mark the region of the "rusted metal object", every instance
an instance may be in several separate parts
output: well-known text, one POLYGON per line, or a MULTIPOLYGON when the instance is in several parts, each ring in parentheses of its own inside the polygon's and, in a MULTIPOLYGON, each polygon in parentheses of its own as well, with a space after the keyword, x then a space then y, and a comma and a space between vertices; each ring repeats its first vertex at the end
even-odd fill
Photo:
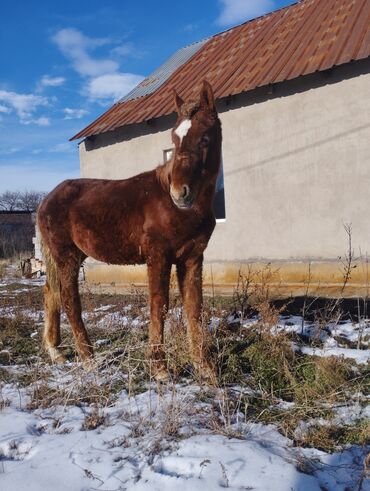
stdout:
POLYGON ((252 90, 259 87, 289 80, 370 56, 370 0, 304 0, 297 3, 235 27, 212 37, 195 49, 193 55, 180 65, 174 63, 172 75, 168 76, 172 66, 167 63, 163 65, 166 69, 166 76, 155 91, 148 94, 143 88, 134 90, 129 97, 116 104, 96 120, 72 138, 77 139, 113 130, 122 126, 145 121, 172 113, 172 91, 175 87, 180 94, 188 99, 198 92, 202 80, 206 77, 213 87, 217 99, 252 90), (138 94, 143 96, 134 99, 138 94))

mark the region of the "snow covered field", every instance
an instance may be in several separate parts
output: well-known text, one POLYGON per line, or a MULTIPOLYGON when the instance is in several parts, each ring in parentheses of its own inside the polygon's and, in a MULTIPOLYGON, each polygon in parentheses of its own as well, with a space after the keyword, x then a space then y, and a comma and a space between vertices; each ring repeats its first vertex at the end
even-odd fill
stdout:
MULTIPOLYGON (((340 453, 329 454, 315 449, 295 448, 290 440, 281 435, 274 426, 235 421, 229 426, 230 436, 219 434, 208 426, 211 405, 196 403, 198 387, 181 385, 164 388, 159 392, 154 388, 131 398, 123 390, 114 404, 101 411, 102 423, 95 429, 83 429, 86 416, 91 410, 85 407, 61 406, 45 409, 27 410, 28 398, 24 390, 19 391, 6 384, 2 394, 9 404, 3 411, 0 419, 1 489, 16 490, 65 490, 115 489, 160 490, 211 490, 225 488, 240 490, 247 489, 279 491, 293 490, 312 491, 323 489, 334 490, 358 489, 362 471, 363 449, 354 446, 340 453), (166 432, 166 423, 171 411, 176 411, 176 433, 166 432), (234 430, 238 438, 231 436, 234 430)), ((362 490, 370 489, 368 483, 363 482, 362 490)))
MULTIPOLYGON (((209 387, 198 383, 192 375, 180 371, 170 383, 159 385, 149 381, 141 358, 146 341, 148 314, 144 303, 114 296, 97 301, 92 295, 85 298, 85 320, 91 329, 97 353, 96 365, 87 371, 73 360, 63 366, 51 366, 43 355, 40 346, 40 332, 43 318, 40 290, 41 282, 2 279, 0 285, 0 489, 21 491, 64 490, 211 490, 218 489, 276 491, 363 491, 370 490, 370 461, 364 462, 369 452, 369 396, 365 391, 368 378, 370 324, 363 318, 360 323, 345 322, 326 325, 324 329, 297 316, 283 315, 270 329, 271 335, 278 338, 283 331, 294 352, 302 358, 304 367, 318 356, 332 356, 349 363, 333 373, 341 374, 343 367, 355 373, 346 387, 338 386, 341 395, 315 401, 313 411, 293 395, 279 397, 265 390, 262 379, 257 384, 252 371, 234 380, 223 378, 219 387, 209 387), (334 446, 328 436, 334 428, 339 433, 334 446), (131 350, 124 343, 135 343, 131 350), (10 334, 1 337, 1 330, 10 334)), ((221 338, 222 330, 231 329, 233 346, 247 333, 260 328, 258 317, 241 320, 237 313, 220 309, 212 312, 209 322, 210 332, 221 338)), ((222 362, 233 375, 225 338, 222 362)), ((181 309, 177 307, 170 313, 171 322, 181 324, 181 309)), ((320 370, 326 369, 326 365, 318 365, 320 370)))

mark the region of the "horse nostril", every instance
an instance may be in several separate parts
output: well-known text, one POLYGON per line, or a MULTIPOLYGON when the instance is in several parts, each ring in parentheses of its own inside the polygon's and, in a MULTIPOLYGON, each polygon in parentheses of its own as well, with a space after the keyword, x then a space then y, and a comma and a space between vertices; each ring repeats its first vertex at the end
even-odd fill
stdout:
POLYGON ((184 185, 182 189, 182 191, 180 197, 184 199, 189 195, 189 187, 188 185, 184 185))

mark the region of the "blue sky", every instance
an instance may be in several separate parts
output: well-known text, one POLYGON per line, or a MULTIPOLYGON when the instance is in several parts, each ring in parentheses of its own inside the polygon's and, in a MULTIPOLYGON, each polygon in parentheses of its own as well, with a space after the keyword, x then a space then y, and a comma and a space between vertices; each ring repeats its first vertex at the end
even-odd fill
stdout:
POLYGON ((68 139, 106 110, 114 101, 126 93, 162 63, 178 48, 221 31, 246 20, 292 3, 292 0, 196 0, 176 1, 162 0, 158 2, 151 0, 65 0, 61 2, 42 0, 17 0, 2 3, 0 22, 0 190, 50 190, 62 179, 79 176, 79 163, 77 142, 69 143, 68 139))

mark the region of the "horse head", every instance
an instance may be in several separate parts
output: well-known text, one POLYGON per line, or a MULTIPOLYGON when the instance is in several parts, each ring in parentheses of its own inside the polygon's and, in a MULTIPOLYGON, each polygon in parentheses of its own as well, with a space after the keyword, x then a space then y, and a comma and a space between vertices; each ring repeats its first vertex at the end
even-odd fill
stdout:
POLYGON ((212 88, 208 82, 204 80, 200 93, 199 101, 185 101, 174 91, 175 106, 178 114, 177 120, 172 132, 172 140, 175 146, 169 177, 171 198, 178 208, 190 208, 200 192, 202 188, 207 190, 211 201, 213 197, 214 189, 220 164, 221 144, 221 125, 216 108, 212 88))

